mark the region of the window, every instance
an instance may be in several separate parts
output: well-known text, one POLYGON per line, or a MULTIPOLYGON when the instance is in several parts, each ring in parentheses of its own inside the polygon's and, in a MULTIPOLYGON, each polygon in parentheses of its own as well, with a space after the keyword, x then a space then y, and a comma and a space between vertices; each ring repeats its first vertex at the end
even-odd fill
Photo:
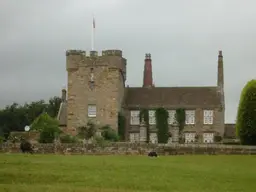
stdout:
POLYGON ((168 124, 174 124, 176 120, 175 113, 176 115, 176 111, 174 110, 168 110, 169 116, 168 120, 168 124))
POLYGON ((151 125, 155 125, 156 124, 155 111, 153 110, 149 110, 149 124, 151 125))
POLYGON ((88 105, 88 117, 96 117, 96 105, 88 105))
POLYGON ((130 133, 129 138, 130 136, 130 142, 134 143, 139 141, 139 133, 130 133))
POLYGON ((196 134, 194 133, 185 133, 185 143, 191 143, 195 142, 195 138, 196 134))
POLYGON ((213 110, 204 110, 204 124, 213 124, 213 110))
POLYGON ((150 142, 155 144, 159 142, 158 141, 157 133, 150 133, 150 142))
POLYGON ((133 125, 139 125, 140 123, 140 119, 139 114, 140 116, 140 111, 131 111, 130 114, 130 124, 133 125))
POLYGON ((214 141, 214 134, 212 133, 204 133, 203 136, 203 142, 206 143, 213 143, 214 141))
POLYGON ((186 113, 186 118, 185 123, 188 124, 195 124, 195 111, 193 110, 186 110, 185 115, 186 113))

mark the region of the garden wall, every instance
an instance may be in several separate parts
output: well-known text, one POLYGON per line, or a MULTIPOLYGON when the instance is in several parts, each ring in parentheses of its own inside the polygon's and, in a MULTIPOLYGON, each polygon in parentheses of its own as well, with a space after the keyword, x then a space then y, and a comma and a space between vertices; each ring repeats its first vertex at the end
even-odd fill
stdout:
MULTIPOLYGON (((86 145, 80 144, 34 144, 34 149, 35 153, 40 154, 70 154, 74 155, 79 154, 105 155, 112 155, 116 154, 125 155, 146 155, 150 151, 155 150, 158 154, 163 155, 175 155, 198 154, 233 154, 256 155, 256 146, 227 145, 217 144, 169 144, 165 145, 157 144, 158 145, 152 144, 126 143, 108 143, 110 144, 100 145, 90 144, 86 145)), ((2 143, 4 144, 0 144, 0 153, 20 153, 19 143, 13 144, 2 143)))

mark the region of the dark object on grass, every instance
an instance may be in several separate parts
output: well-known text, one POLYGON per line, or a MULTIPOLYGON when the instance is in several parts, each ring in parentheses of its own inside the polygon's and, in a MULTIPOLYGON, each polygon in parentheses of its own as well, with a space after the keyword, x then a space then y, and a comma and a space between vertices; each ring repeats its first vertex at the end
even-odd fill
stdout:
POLYGON ((23 153, 29 153, 33 154, 33 149, 31 143, 27 141, 23 140, 22 142, 21 140, 20 149, 22 152, 23 153))
POLYGON ((148 153, 148 156, 151 157, 157 157, 158 156, 156 152, 152 151, 148 153))

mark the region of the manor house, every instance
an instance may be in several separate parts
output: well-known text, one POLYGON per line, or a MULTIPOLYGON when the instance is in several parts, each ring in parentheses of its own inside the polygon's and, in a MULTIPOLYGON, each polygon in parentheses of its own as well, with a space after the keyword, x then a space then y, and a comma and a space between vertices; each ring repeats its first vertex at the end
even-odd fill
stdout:
MULTIPOLYGON (((62 101, 58 116, 61 128, 75 135, 78 127, 86 124, 90 119, 98 126, 108 125, 117 130, 118 122, 118 113, 120 112, 126 117, 125 135, 126 140, 130 140, 132 142, 143 141, 141 134, 141 124, 139 116, 140 109, 149 109, 150 139, 151 142, 157 142, 157 135, 155 113, 156 108, 163 107, 168 110, 169 116, 169 129, 172 134, 177 136, 174 126, 175 120, 175 109, 180 108, 185 109, 185 126, 183 133, 186 142, 194 142, 199 135, 202 142, 209 143, 214 142, 214 136, 219 136, 224 137, 226 132, 225 123, 224 75, 223 66, 223 58, 222 51, 219 51, 217 66, 218 70, 216 86, 192 87, 158 87, 153 85, 152 70, 152 60, 150 54, 146 54, 145 58, 143 83, 141 87, 130 87, 125 85, 127 75, 126 73, 127 61, 123 56, 121 50, 104 50, 100 56, 97 51, 92 51, 87 55, 85 51, 77 50, 68 50, 66 53, 66 67, 68 79, 67 86, 67 91, 62 89, 62 101)), ((229 132, 233 130, 233 127, 229 125, 229 132)))

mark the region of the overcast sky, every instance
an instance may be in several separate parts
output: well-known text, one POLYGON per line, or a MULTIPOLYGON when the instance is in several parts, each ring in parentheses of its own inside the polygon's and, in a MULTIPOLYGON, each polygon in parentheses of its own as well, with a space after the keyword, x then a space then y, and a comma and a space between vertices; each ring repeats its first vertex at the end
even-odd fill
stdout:
POLYGON ((255 77, 256 73, 256 24, 256 0, 250 0, 120 0, 16 0, 0 0, 0 107, 15 101, 21 103, 48 98, 60 94, 61 88, 66 85, 67 79, 65 68, 65 50, 70 49, 82 49, 90 52, 91 44, 91 35, 92 15, 95 14, 96 27, 95 46, 96 50, 109 49, 123 49, 123 55, 127 58, 127 86, 141 86, 145 53, 151 53, 153 65, 153 77, 156 86, 193 86, 216 85, 217 75, 217 58, 219 50, 223 50, 225 76, 226 122, 234 122, 241 90, 247 81, 255 77))

